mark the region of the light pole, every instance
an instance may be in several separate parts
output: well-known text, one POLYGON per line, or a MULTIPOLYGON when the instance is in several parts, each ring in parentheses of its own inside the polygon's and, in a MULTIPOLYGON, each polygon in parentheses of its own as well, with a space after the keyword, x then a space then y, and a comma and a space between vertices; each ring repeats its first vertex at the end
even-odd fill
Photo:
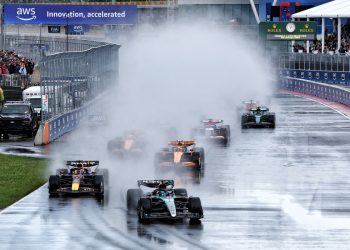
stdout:
POLYGON ((4 6, 5 0, 1 0, 1 5, 0 12, 1 10, 0 15, 1 15, 0 19, 1 33, 1 48, 4 49, 5 49, 5 44, 4 27, 4 6))
POLYGON ((66 52, 70 51, 69 50, 69 44, 68 29, 68 13, 69 13, 67 10, 66 15, 66 52))

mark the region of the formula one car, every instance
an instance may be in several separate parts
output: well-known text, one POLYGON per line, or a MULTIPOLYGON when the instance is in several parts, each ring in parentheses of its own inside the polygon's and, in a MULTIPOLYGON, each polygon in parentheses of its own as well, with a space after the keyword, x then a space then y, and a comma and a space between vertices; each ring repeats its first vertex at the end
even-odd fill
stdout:
POLYGON ((186 167, 190 167, 190 169, 201 170, 204 166, 205 158, 205 154, 204 149, 200 147, 196 147, 194 141, 185 141, 180 140, 176 141, 171 141, 168 143, 169 147, 168 148, 164 148, 161 152, 157 152, 155 156, 155 165, 157 169, 168 169, 171 167, 175 167, 175 169, 186 169, 186 167))
POLYGON ((109 141, 107 147, 110 154, 120 159, 125 159, 131 157, 140 157, 143 155, 145 146, 145 141, 139 136, 134 133, 129 133, 122 137, 118 137, 113 140, 109 141))
POLYGON ((192 129, 191 134, 192 137, 198 139, 202 138, 221 143, 227 144, 230 139, 230 127, 229 125, 225 125, 223 124, 223 120, 215 119, 208 119, 206 120, 202 120, 202 126, 197 128, 192 129))
POLYGON ((75 161, 67 161, 66 168, 59 169, 56 171, 56 175, 51 175, 49 178, 49 183, 48 187, 50 196, 56 196, 60 194, 93 194, 97 197, 102 199, 105 194, 105 187, 108 183, 108 171, 105 169, 98 169, 99 161, 86 161, 79 160, 75 161))
POLYGON ((242 115, 241 120, 241 125, 242 129, 244 129, 252 127, 260 127, 275 128, 275 113, 271 112, 269 112, 269 109, 265 107, 255 107, 257 108, 252 108, 247 112, 242 115))
POLYGON ((129 211, 136 210, 137 212, 138 218, 141 223, 147 222, 152 219, 179 219, 188 218, 192 221, 199 221, 203 216, 203 211, 200 199, 201 198, 188 196, 186 189, 174 189, 174 180, 137 180, 139 189, 129 189, 127 192, 127 207, 129 211), (140 187, 143 186, 154 189, 150 192, 144 192, 140 187))

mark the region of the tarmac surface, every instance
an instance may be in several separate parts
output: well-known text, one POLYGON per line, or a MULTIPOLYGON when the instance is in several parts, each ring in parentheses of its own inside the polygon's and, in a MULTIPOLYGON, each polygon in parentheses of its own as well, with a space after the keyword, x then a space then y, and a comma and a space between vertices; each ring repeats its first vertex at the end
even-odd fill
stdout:
MULTIPOLYGON (((0 212, 0 249, 104 249, 349 249, 350 239, 350 173, 349 169, 350 151, 350 120, 337 112, 316 102, 291 95, 280 95, 272 101, 271 111, 276 111, 277 121, 276 129, 250 129, 242 131, 239 127, 232 126, 232 140, 228 147, 212 147, 208 150, 204 177, 199 180, 192 176, 176 176, 176 185, 187 187, 189 194, 201 197, 205 217, 201 224, 191 225, 186 220, 182 222, 155 221, 149 224, 140 224, 135 214, 126 212, 125 190, 141 176, 142 168, 136 164, 134 169, 109 171, 114 178, 110 183, 109 198, 102 202, 90 197, 71 197, 49 198, 46 185, 4 210, 0 212), (135 178, 123 181, 124 176, 130 176, 127 172, 134 172, 135 178)), ((54 147, 57 152, 68 146, 63 140, 54 147)), ((74 143, 69 143, 73 155, 79 155, 74 143)), ((153 178, 153 174, 149 174, 143 178, 153 178)), ((91 152, 96 150, 92 141, 91 152)))

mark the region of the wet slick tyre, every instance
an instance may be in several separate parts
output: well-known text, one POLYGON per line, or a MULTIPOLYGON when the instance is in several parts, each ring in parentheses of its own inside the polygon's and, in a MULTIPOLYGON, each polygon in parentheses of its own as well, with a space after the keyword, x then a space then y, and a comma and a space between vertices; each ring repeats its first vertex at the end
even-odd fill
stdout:
POLYGON ((190 221, 191 224, 199 223, 201 218, 203 218, 203 211, 201 203, 200 198, 196 197, 190 197, 188 201, 188 208, 189 212, 194 213, 196 213, 200 215, 196 218, 191 218, 190 221))
POLYGON ((145 198, 140 198, 138 204, 138 210, 137 208, 138 215, 138 219, 140 223, 148 223, 149 221, 149 219, 148 218, 144 218, 144 212, 150 210, 151 208, 151 201, 149 199, 145 198))
POLYGON ((180 197, 188 197, 188 194, 186 189, 178 188, 179 189, 174 189, 174 192, 175 196, 180 197))
POLYGON ((59 187, 59 176, 55 175, 51 175, 49 178, 49 186, 48 184, 49 193, 50 197, 54 197, 58 196, 58 194, 57 190, 59 187))
POLYGON ((141 193, 139 189, 128 189, 127 192, 127 207, 128 211, 134 210, 135 211, 137 210, 137 206, 138 202, 141 197, 141 193))
POLYGON ((96 175, 94 181, 95 194, 97 198, 101 198, 100 199, 104 197, 104 179, 102 175, 96 175))

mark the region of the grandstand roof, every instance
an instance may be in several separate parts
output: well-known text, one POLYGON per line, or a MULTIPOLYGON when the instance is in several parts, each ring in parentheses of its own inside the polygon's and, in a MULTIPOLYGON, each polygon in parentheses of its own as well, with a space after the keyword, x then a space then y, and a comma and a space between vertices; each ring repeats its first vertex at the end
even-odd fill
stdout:
POLYGON ((292 18, 319 18, 323 17, 332 18, 350 18, 350 1, 348 0, 336 0, 329 2, 300 12, 292 15, 292 18))

